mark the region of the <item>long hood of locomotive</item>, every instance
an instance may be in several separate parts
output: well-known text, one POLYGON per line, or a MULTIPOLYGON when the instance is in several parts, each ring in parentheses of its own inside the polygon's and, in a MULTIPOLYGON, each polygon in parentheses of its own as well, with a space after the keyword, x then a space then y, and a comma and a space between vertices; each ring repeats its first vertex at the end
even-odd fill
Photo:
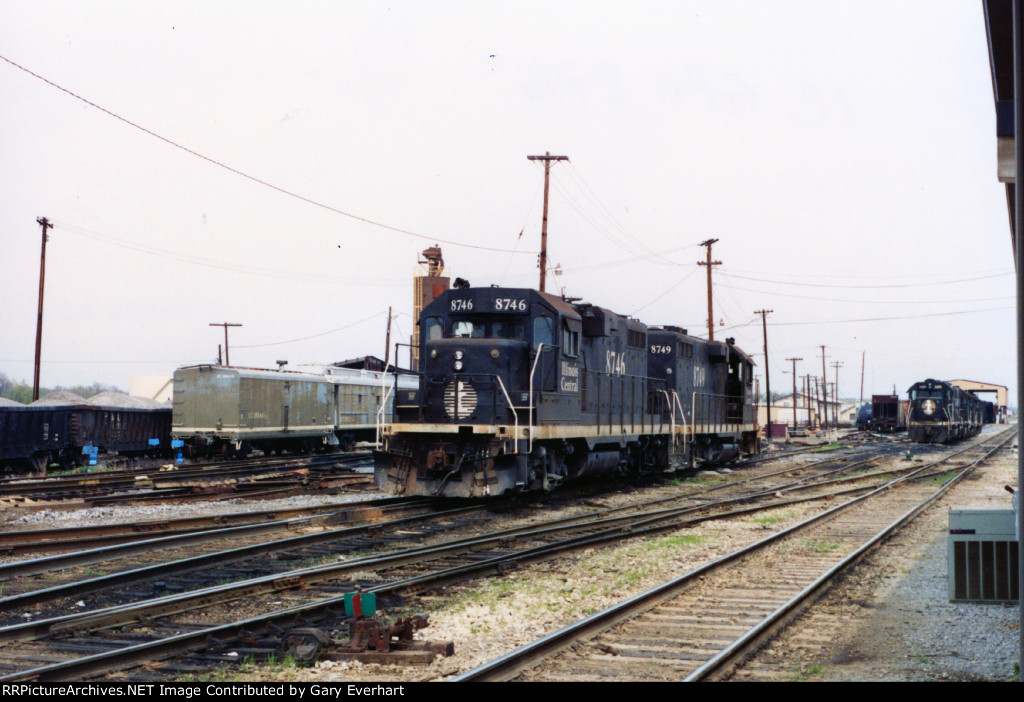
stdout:
POLYGON ((520 340, 459 338, 437 340, 426 343, 422 387, 423 420, 432 423, 510 423, 514 422, 511 407, 529 405, 529 380, 531 355, 528 343, 520 340))

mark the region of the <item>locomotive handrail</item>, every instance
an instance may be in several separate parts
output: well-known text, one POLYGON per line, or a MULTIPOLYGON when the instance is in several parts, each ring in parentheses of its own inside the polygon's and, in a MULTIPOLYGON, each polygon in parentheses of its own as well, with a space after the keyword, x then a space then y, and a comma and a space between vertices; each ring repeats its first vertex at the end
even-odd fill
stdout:
POLYGON ((529 390, 530 400, 529 408, 530 414, 530 428, 528 438, 528 453, 532 453, 533 440, 534 412, 535 403, 534 392, 534 377, 537 365, 540 359, 544 343, 539 341, 537 348, 536 355, 531 370, 529 381, 529 390))
MULTIPOLYGON (((385 393, 388 369, 391 367, 389 361, 385 366, 384 372, 382 374, 381 397, 381 403, 376 416, 375 437, 375 443, 378 448, 381 448, 384 419, 383 421, 383 414, 386 407, 387 400, 390 395, 390 390, 385 393)), ((395 379, 396 387, 398 377, 396 372, 395 379)))
POLYGON ((518 415, 516 408, 513 404, 501 378, 501 377, 496 374, 494 376, 497 380, 500 387, 512 412, 515 419, 514 426, 515 427, 514 432, 515 439, 514 440, 515 454, 519 453, 518 447, 519 425, 518 415))
POLYGON ((667 390, 660 390, 666 396, 666 402, 668 403, 670 412, 670 429, 672 438, 673 446, 675 439, 675 420, 674 407, 672 403, 671 399, 667 390))
MULTIPOLYGON (((683 447, 685 453, 688 441, 689 427, 685 415, 685 410, 682 405, 677 391, 673 390, 672 395, 676 406, 678 406, 684 427, 683 442, 683 447)), ((674 410, 673 415, 674 417, 674 410)))
POLYGON ((686 452, 687 442, 688 426, 685 415, 685 411, 681 404, 677 391, 673 390, 670 395, 668 390, 660 391, 666 396, 666 400, 669 406, 671 432, 673 447, 675 440, 675 410, 678 405, 684 428, 683 439, 683 451, 686 452))

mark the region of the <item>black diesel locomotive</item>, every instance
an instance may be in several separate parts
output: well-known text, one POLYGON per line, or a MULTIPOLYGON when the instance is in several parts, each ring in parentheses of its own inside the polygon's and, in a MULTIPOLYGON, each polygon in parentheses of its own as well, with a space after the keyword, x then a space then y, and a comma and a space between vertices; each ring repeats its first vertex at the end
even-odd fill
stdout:
POLYGON ((677 327, 653 328, 604 308, 529 289, 463 287, 446 291, 426 307, 420 316, 422 365, 418 390, 399 390, 396 405, 397 422, 383 427, 381 449, 375 452, 375 480, 385 490, 392 493, 473 497, 516 491, 551 489, 568 480, 605 474, 654 472, 701 462, 719 462, 757 451, 751 359, 729 342, 700 341, 677 327))
POLYGON ((973 436, 979 433, 985 421, 985 403, 974 395, 944 381, 929 379, 913 384, 909 390, 910 406, 908 433, 911 440, 920 443, 945 443, 973 436))

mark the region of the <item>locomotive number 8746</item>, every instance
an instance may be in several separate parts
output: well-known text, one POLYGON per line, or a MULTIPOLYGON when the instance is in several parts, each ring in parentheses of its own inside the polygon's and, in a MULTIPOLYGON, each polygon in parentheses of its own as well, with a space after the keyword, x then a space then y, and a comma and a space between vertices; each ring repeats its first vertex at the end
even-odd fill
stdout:
POLYGON ((655 472, 702 462, 722 462, 757 451, 751 359, 731 342, 700 341, 677 327, 652 327, 604 308, 529 289, 487 288, 449 289, 425 307, 418 322, 421 333, 419 388, 399 391, 395 404, 396 420, 383 427, 380 448, 375 454, 375 480, 391 493, 472 497, 553 488, 566 481, 599 474, 655 472))

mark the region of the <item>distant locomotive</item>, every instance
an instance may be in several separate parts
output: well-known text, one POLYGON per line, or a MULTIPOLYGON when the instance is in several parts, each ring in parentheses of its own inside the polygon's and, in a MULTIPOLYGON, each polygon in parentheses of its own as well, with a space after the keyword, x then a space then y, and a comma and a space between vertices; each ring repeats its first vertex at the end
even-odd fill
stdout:
POLYGON ((391 493, 471 497, 553 488, 572 479, 607 474, 660 472, 674 467, 729 460, 758 450, 753 399, 752 360, 731 342, 709 342, 692 337, 679 327, 650 327, 604 308, 529 289, 489 288, 449 289, 423 309, 420 319, 422 365, 418 389, 399 391, 396 423, 383 427, 381 449, 375 452, 375 479, 381 488, 391 493))
POLYGON ((921 443, 948 443, 978 434, 986 420, 985 403, 974 395, 944 381, 930 379, 913 384, 908 391, 911 405, 908 430, 910 440, 921 443))
POLYGON ((274 453, 315 453, 349 448, 357 441, 375 440, 378 423, 391 420, 395 387, 413 387, 418 383, 413 376, 330 366, 317 367, 314 372, 306 372, 199 365, 180 368, 174 372, 173 416, 171 430, 173 438, 184 441, 185 452, 189 458, 214 456, 243 457, 257 449, 268 455, 274 453), (381 413, 382 397, 385 409, 381 413))

